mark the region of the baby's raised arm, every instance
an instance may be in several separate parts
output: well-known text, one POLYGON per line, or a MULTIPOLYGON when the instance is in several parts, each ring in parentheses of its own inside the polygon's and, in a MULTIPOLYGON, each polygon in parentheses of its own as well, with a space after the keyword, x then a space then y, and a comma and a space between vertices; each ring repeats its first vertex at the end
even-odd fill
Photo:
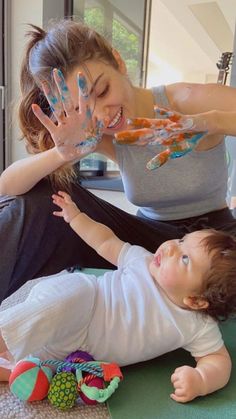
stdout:
POLYGON ((82 213, 67 193, 59 191, 57 195, 53 193, 53 202, 61 208, 61 211, 53 211, 55 216, 63 217, 64 219, 79 236, 101 256, 114 265, 117 266, 119 255, 124 243, 115 235, 111 229, 104 225, 93 220, 84 213, 82 213))
POLYGON ((227 350, 224 345, 220 350, 211 354, 204 356, 200 358, 196 358, 197 364, 195 368, 188 366, 183 366, 176 369, 171 377, 171 381, 174 387, 174 392, 170 395, 173 400, 184 403, 190 401, 199 396, 203 396, 213 392, 225 386, 230 378, 231 368, 231 360, 227 350))

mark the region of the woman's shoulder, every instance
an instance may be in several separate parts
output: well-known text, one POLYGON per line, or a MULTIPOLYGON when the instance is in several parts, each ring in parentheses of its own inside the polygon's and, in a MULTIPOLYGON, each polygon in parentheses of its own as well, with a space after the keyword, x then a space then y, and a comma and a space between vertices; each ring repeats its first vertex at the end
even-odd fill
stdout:
POLYGON ((151 88, 151 89, 154 99, 155 104, 161 107, 165 107, 169 108, 171 105, 168 97, 167 94, 166 86, 164 85, 159 85, 151 88))
POLYGON ((180 82, 167 85, 165 87, 166 94, 170 104, 171 109, 175 110, 184 114, 191 114, 203 112, 209 110, 207 104, 209 94, 212 90, 212 88, 217 85, 215 84, 192 83, 186 82, 180 82))
POLYGON ((173 109, 176 109, 176 106, 178 102, 178 100, 181 100, 181 97, 186 96, 186 92, 190 90, 190 84, 188 83, 178 82, 178 83, 162 85, 153 86, 151 89, 154 97, 155 103, 161 106, 173 109))

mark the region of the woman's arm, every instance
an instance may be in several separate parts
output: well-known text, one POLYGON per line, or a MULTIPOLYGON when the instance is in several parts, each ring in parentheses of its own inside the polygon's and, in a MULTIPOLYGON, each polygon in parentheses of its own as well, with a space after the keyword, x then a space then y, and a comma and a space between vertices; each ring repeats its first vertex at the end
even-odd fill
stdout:
POLYGON ((197 114, 213 110, 230 111, 236 111, 236 88, 222 85, 215 83, 206 84, 190 83, 178 83, 166 86, 166 92, 172 109, 186 115, 193 114, 197 114))
POLYGON ((223 111, 215 111, 215 120, 217 128, 217 133, 227 135, 236 136, 236 111, 229 112, 223 111))
MULTIPOLYGON (((90 153, 85 151, 81 153, 75 148, 73 159, 69 158, 66 147, 65 146, 63 152, 60 147, 55 146, 54 148, 25 158, 17 161, 10 165, 0 176, 0 195, 21 195, 32 189, 38 182, 58 169, 65 164, 72 163, 78 161, 90 153)), ((114 155, 114 148, 109 136, 105 141, 101 141, 96 149, 99 152, 115 160, 114 155), (103 144, 105 145, 103 149, 103 144)), ((69 152, 71 151, 70 145, 68 148, 69 152)))
MULTIPOLYGON (((32 109, 35 115, 41 123, 48 131, 55 145, 54 148, 38 154, 16 162, 4 171, 0 179, 0 194, 18 195, 27 192, 38 182, 43 178, 52 173, 66 163, 72 163, 95 151, 102 140, 101 123, 93 118, 89 106, 88 98, 79 91, 79 110, 73 104, 70 93, 67 87, 62 73, 56 69, 53 72, 56 84, 62 98, 59 102, 45 81, 42 88, 53 111, 54 118, 52 119, 45 114, 37 104, 32 104, 32 109)), ((79 79, 84 77, 80 74, 79 79)))
POLYGON ((210 135, 214 134, 223 135, 227 135, 236 136, 236 110, 232 111, 212 110, 213 111, 204 112, 199 114, 189 115, 182 115, 182 116, 179 122, 183 124, 192 122, 191 128, 189 128, 189 132, 206 132, 210 135))
POLYGON ((0 177, 0 195, 18 195, 23 194, 30 190, 34 186, 43 178, 50 174, 64 164, 65 162, 59 153, 56 148, 54 148, 15 162, 11 165, 4 171, 0 177))

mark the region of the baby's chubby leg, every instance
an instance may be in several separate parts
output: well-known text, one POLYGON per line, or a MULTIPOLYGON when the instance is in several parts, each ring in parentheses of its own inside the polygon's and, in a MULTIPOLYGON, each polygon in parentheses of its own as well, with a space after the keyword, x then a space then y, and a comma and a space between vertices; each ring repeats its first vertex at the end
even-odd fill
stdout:
POLYGON ((1 331, 0 332, 0 356, 7 351, 8 351, 7 345, 6 344, 2 336, 1 331))
POLYGON ((13 365, 11 361, 11 356, 9 352, 5 342, 0 331, 0 382, 5 381, 9 381, 9 379, 13 365))
POLYGON ((42 358, 46 355, 45 359, 49 357, 55 359, 62 359, 67 355, 83 345, 87 335, 87 327, 90 321, 93 310, 96 292, 96 278, 91 280, 91 277, 80 273, 67 274, 67 273, 44 278, 37 284, 32 289, 25 301, 7 309, 1 312, 0 319, 0 328, 1 334, 0 351, 5 353, 8 349, 12 356, 14 363, 30 355, 42 358))

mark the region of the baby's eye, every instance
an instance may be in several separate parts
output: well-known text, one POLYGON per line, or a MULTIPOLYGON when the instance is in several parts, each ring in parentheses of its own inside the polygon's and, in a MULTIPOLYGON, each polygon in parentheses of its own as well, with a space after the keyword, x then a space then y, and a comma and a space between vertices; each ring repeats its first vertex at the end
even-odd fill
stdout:
POLYGON ((188 265, 189 261, 189 256, 187 255, 182 255, 182 262, 186 265, 188 265))

